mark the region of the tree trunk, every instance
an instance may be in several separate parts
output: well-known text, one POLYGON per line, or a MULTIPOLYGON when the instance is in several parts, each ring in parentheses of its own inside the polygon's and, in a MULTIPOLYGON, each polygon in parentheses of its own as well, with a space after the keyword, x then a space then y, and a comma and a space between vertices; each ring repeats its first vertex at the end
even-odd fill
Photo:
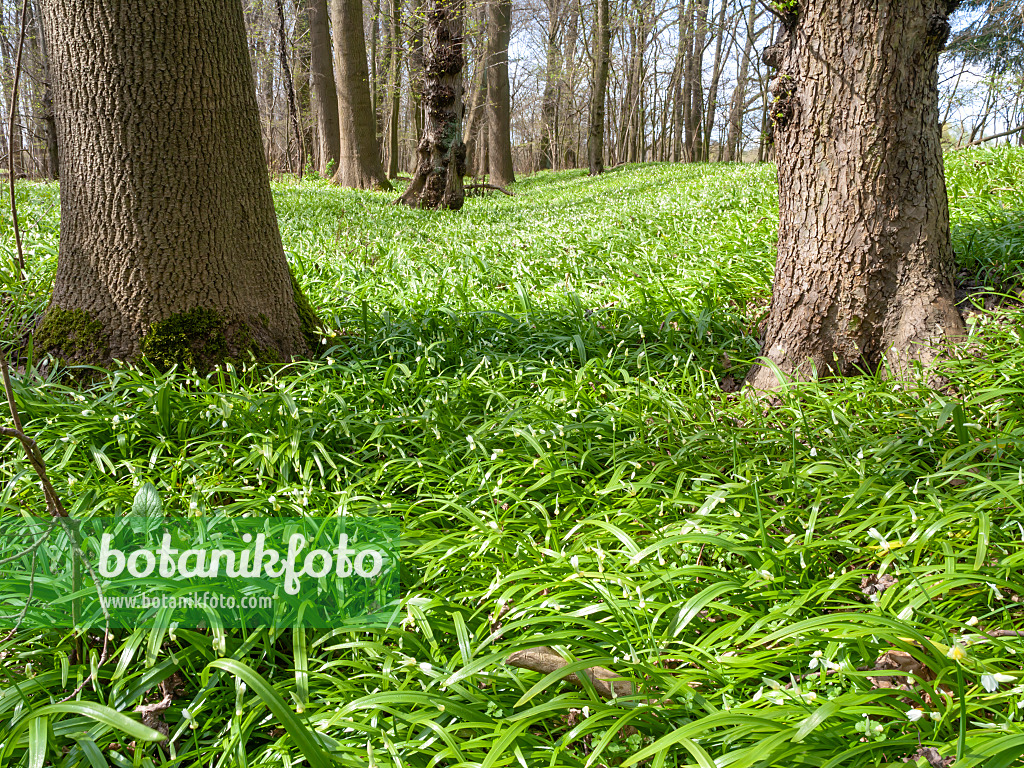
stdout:
POLYGON ((589 171, 592 176, 604 172, 605 107, 610 57, 610 47, 611 33, 609 0, 596 0, 597 12, 596 27, 593 38, 594 56, 594 75, 591 99, 588 132, 588 155, 589 171))
POLYGON ((558 45, 558 36, 562 6, 561 0, 547 0, 548 19, 545 46, 546 55, 545 78, 541 109, 542 120, 540 145, 537 160, 539 169, 551 169, 555 166, 556 119, 559 85, 561 77, 561 63, 558 45))
POLYGON ((286 360, 309 351, 303 330, 311 331, 309 308, 290 275, 281 242, 261 146, 259 120, 241 5, 214 0, 135 0, 130 14, 112 0, 84 3, 77 0, 44 0, 41 11, 49 45, 61 159, 61 216, 59 257, 52 298, 36 333, 35 346, 70 360, 98 363, 147 357, 162 367, 175 364, 202 369, 228 359, 286 360))
MULTIPOLYGON (((945 0, 858 0, 839 4, 830 0, 807 0, 787 21, 777 43, 764 52, 765 63, 778 69, 771 108, 780 193, 779 245, 772 300, 764 338, 764 356, 786 374, 804 378, 829 374, 848 375, 889 365, 895 376, 906 376, 915 360, 928 367, 940 352, 940 342, 959 338, 965 331, 954 301, 952 253, 938 118, 937 61, 949 30, 947 16, 956 4, 945 0)), ((753 368, 746 381, 758 390, 777 387, 776 374, 764 365, 753 368)))
POLYGON ((480 155, 481 149, 486 147, 485 107, 487 94, 486 46, 481 46, 484 55, 478 56, 472 88, 472 93, 466 115, 466 124, 464 134, 464 140, 467 156, 467 175, 475 177, 483 174, 487 171, 486 162, 481 162, 480 155))
POLYGON ((293 35, 293 58, 291 63, 293 74, 294 89, 297 100, 297 111, 301 134, 303 165, 300 174, 314 167, 313 154, 313 131, 311 103, 311 79, 309 67, 311 57, 309 19, 304 0, 298 0, 295 5, 296 16, 293 35))
POLYGON ((312 108, 316 125, 315 157, 317 170, 320 175, 334 174, 339 169, 340 149, 340 130, 338 98, 333 67, 327 0, 308 0, 310 39, 310 64, 312 99, 312 108))
MULTIPOLYGON (((414 0, 411 23, 409 64, 408 69, 409 73, 408 77, 410 96, 410 104, 413 116, 414 140, 418 141, 423 134, 424 126, 424 114, 422 101, 424 50, 424 20, 423 16, 424 0, 414 0)), ((414 152, 414 160, 411 172, 414 174, 419 161, 414 152)))
POLYGON ((424 132, 417 148, 418 165, 412 181, 398 202, 414 207, 460 210, 464 202, 463 176, 466 170, 466 150, 462 138, 463 91, 462 78, 464 65, 463 48, 464 0, 431 0, 426 27, 423 98, 426 108, 424 132))
POLYGON ((43 83, 40 114, 40 118, 44 127, 44 139, 47 156, 46 163, 47 174, 50 179, 57 179, 59 171, 59 160, 55 119, 53 109, 50 67, 47 41, 43 29, 38 4, 34 1, 31 6, 33 14, 37 21, 39 54, 42 64, 42 71, 43 83))
POLYGON ((363 27, 362 0, 333 0, 331 4, 337 91, 340 117, 340 145, 339 166, 333 180, 342 186, 365 189, 372 188, 390 190, 391 186, 384 173, 377 138, 375 113, 372 104, 363 27))
POLYGON ((510 40, 512 4, 510 0, 487 0, 487 60, 488 64, 486 112, 489 150, 489 175, 491 184, 503 187, 515 181, 511 147, 511 115, 508 67, 508 49, 510 40))
MULTIPOLYGON (((715 53, 712 70, 712 78, 710 83, 704 121, 703 136, 704 145, 702 154, 705 161, 710 161, 711 139, 717 114, 719 85, 723 67, 723 48, 726 29, 725 19, 729 3, 722 0, 717 23, 715 53)), ((733 31, 735 37, 735 24, 733 31)))
POLYGON ((389 71, 388 84, 391 100, 390 113, 388 123, 389 128, 388 137, 388 177, 394 180, 399 174, 399 124, 401 101, 401 63, 402 45, 401 20, 402 0, 390 0, 391 36, 392 44, 389 71))
POLYGON ((742 161, 740 146, 742 138, 742 130, 746 107, 746 96, 749 68, 755 35, 755 25, 759 15, 758 8, 758 0, 751 0, 747 18, 746 35, 730 109, 728 134, 726 142, 725 161, 742 161))
MULTIPOLYGON (((288 114, 296 143, 296 166, 295 171, 301 178, 305 163, 304 149, 298 98, 296 92, 287 49, 287 32, 284 5, 283 0, 276 0, 279 59, 282 71, 282 78, 286 88, 288 114)), ((291 158, 286 150, 285 160, 292 169, 291 158)))

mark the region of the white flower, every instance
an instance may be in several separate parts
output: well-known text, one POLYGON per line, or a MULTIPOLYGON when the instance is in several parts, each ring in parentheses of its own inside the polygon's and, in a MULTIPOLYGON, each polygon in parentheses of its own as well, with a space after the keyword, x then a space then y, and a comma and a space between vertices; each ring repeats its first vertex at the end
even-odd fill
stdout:
POLYGON ((809 664, 809 669, 813 670, 817 668, 821 662, 823 654, 820 650, 815 650, 811 656, 811 660, 809 664))
POLYGON ((884 536, 875 528, 870 528, 868 531, 868 536, 877 541, 881 550, 884 551, 888 551, 891 546, 884 536))
POLYGON ((1010 683, 1015 682, 1016 677, 1000 673, 987 673, 982 675, 981 680, 981 685, 987 692, 992 693, 997 691, 1000 683, 1010 683))
POLYGON ((947 653, 947 657, 955 661, 962 661, 966 659, 968 655, 964 646, 958 643, 954 643, 949 649, 947 653))
POLYGON ((922 709, 914 707, 908 710, 907 715, 908 720, 912 722, 916 722, 922 719, 925 713, 922 709))
POLYGON ((774 575, 770 571, 762 569, 762 570, 758 571, 762 578, 768 581, 774 581, 774 575))
POLYGON ((972 616, 964 623, 968 626, 974 626, 978 625, 979 621, 978 617, 972 616))
POLYGON ((942 713, 935 711, 929 713, 930 719, 937 722, 942 719, 942 713))

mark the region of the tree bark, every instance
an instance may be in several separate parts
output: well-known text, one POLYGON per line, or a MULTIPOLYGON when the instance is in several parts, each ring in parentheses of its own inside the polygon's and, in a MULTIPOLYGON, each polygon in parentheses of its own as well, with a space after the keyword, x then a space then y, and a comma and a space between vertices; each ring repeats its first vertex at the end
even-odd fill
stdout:
MULTIPOLYGON (((424 51, 424 19, 423 14, 424 0, 413 0, 412 18, 411 22, 409 63, 408 68, 409 73, 408 77, 410 96, 410 103, 413 119, 414 137, 417 139, 423 135, 424 125, 424 112, 422 102, 424 51)), ((418 165, 418 159, 414 152, 412 174, 418 165)))
POLYGON ((541 108, 542 123, 540 145, 537 158, 537 167, 543 170, 555 167, 556 141, 556 118, 562 67, 561 56, 558 46, 558 36, 561 23, 562 0, 547 0, 546 4, 548 15, 548 19, 545 42, 545 77, 541 108))
POLYGON ((465 62, 463 52, 464 0, 431 0, 427 14, 423 96, 426 112, 424 132, 417 148, 418 165, 414 177, 399 202, 414 207, 460 210, 464 202, 463 176, 466 170, 466 150, 462 138, 463 93, 462 75, 465 62))
POLYGON ((340 143, 339 166, 333 180, 341 186, 356 188, 390 190, 391 186, 384 173, 377 139, 376 116, 372 104, 363 23, 362 0, 332 0, 331 4, 337 91, 340 117, 340 143))
POLYGON ((289 273, 281 242, 261 145, 259 120, 241 5, 217 0, 135 0, 129 14, 119 2, 44 0, 41 11, 50 52, 61 164, 61 218, 59 258, 52 297, 36 334, 36 347, 72 360, 99 363, 148 357, 159 365, 179 364, 201 368, 233 358, 283 360, 309 352, 298 307, 309 308, 289 273))
MULTIPOLYGON (((894 376, 906 376, 916 360, 927 368, 941 352, 941 343, 962 336, 965 327, 954 303, 953 262, 938 116, 937 62, 949 30, 947 16, 957 4, 946 0, 860 0, 838 3, 827 0, 807 0, 785 23, 778 42, 764 52, 765 63, 777 69, 771 107, 780 197, 779 245, 772 300, 763 342, 764 356, 786 374, 802 378, 873 371, 888 363, 894 376)), ((773 369, 763 364, 752 369, 746 381, 757 390, 778 386, 773 369)))
POLYGON ((508 49, 510 41, 512 4, 510 0, 487 0, 487 92, 486 119, 488 131, 489 159, 488 170, 491 184, 504 187, 515 181, 511 145, 511 114, 508 66, 508 49))
POLYGON ((327 0, 308 0, 310 39, 310 62, 312 106, 316 128, 315 154, 317 171, 321 175, 333 174, 339 169, 340 151, 340 122, 338 100, 333 64, 327 0))
POLYGON ((487 96, 487 81, 486 46, 481 46, 483 54, 477 56, 474 78, 471 86, 472 92, 466 114, 466 122, 464 136, 467 158, 467 175, 475 177, 481 175, 487 171, 486 162, 481 162, 481 150, 486 147, 485 107, 487 96))
POLYGON ((611 33, 609 0, 596 0, 597 12, 596 27, 593 38, 594 56, 594 72, 588 128, 588 161, 590 175, 598 175, 604 171, 605 108, 609 66, 611 33))
POLYGON ((401 100, 401 59, 403 42, 401 28, 401 22, 402 0, 390 0, 391 40, 392 45, 389 69, 388 86, 391 100, 388 123, 388 179, 395 179, 399 172, 399 123, 401 100))

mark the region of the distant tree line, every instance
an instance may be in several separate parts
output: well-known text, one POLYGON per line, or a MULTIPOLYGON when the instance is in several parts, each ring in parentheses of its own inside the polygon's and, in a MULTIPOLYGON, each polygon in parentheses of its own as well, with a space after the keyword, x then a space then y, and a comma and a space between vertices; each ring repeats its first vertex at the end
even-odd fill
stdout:
MULTIPOLYGON (((766 0, 519 0, 462 0, 447 4, 460 19, 462 67, 458 74, 458 119, 466 174, 504 186, 518 173, 589 166, 593 172, 623 163, 650 161, 763 161, 771 158, 770 71, 760 56, 779 34, 780 17, 766 0)), ((343 186, 383 188, 400 174, 414 174, 423 157, 418 151, 431 107, 423 99, 434 0, 243 0, 266 158, 271 170, 328 174, 343 186)), ((948 145, 969 143, 1024 124, 1024 10, 1010 0, 966 0, 960 7, 942 69, 940 112, 948 145)), ((45 39, 41 31, 39 0, 27 0, 23 75, 13 130, 16 174, 34 178, 56 178, 59 164, 45 39)), ((7 154, 11 84, 22 0, 0 0, 3 155, 7 154)), ((1024 143, 1024 132, 1005 138, 1024 143)))

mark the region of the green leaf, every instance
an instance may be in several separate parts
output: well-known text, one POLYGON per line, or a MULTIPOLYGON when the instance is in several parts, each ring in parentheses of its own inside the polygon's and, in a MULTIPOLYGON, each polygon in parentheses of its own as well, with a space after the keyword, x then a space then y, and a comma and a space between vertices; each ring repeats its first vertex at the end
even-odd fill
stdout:
POLYGON ((313 768, 329 768, 333 761, 320 747, 307 725, 290 709, 282 698, 264 677, 248 666, 233 659, 217 659, 206 668, 220 668, 240 678, 252 689, 284 727, 313 768))

